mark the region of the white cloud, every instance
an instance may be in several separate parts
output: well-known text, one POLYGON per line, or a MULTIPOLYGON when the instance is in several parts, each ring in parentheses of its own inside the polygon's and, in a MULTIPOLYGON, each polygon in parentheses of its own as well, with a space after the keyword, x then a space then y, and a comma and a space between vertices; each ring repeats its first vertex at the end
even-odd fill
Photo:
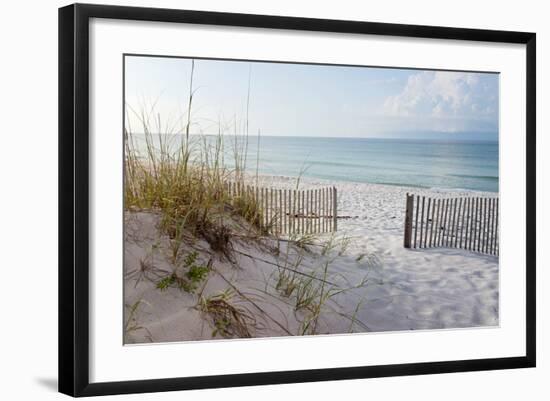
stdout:
POLYGON ((402 91, 398 94, 386 98, 383 107, 383 114, 407 121, 415 126, 410 128, 425 129, 437 131, 455 132, 473 130, 496 130, 498 126, 498 79, 496 75, 488 74, 434 71, 425 71, 411 75, 402 91))

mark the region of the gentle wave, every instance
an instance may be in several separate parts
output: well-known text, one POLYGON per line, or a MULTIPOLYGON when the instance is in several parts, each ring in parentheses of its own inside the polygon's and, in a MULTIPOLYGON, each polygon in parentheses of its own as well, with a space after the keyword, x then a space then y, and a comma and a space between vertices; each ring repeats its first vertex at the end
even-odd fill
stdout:
POLYGON ((455 177, 463 178, 482 179, 493 180, 498 181, 500 177, 496 176, 478 175, 453 174, 448 174, 448 176, 455 177))
POLYGON ((383 182, 376 182, 375 184, 387 185, 391 186, 404 187, 408 187, 426 189, 431 189, 431 187, 419 184, 407 184, 392 182, 385 182, 381 181, 383 182))

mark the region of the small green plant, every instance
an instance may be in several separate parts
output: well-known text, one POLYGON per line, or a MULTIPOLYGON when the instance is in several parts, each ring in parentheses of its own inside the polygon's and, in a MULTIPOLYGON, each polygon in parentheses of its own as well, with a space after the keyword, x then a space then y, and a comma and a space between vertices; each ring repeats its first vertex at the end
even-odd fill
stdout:
POLYGON ((178 278, 176 274, 174 273, 164 278, 163 278, 157 283, 156 287, 162 291, 164 291, 168 288, 172 286, 176 283, 178 278))
POLYGON ((184 257, 183 264, 183 268, 185 272, 182 276, 178 275, 176 271, 158 281, 156 287, 162 291, 164 291, 171 287, 175 287, 192 294, 198 287, 201 282, 206 279, 210 271, 210 261, 208 265, 203 265, 197 264, 198 252, 194 251, 189 253, 184 257))
POLYGON ((205 279, 208 274, 209 270, 210 269, 206 266, 199 266, 193 265, 186 274, 187 278, 194 282, 199 282, 205 279))
POLYGON ((189 292, 194 292, 198 287, 201 282, 207 277, 210 270, 208 266, 200 266, 194 265, 189 268, 189 271, 185 275, 188 280, 183 282, 181 287, 184 291, 189 292))
POLYGON ((198 257, 198 252, 196 251, 192 251, 186 255, 183 261, 184 265, 184 266, 189 267, 193 265, 196 261, 198 257))

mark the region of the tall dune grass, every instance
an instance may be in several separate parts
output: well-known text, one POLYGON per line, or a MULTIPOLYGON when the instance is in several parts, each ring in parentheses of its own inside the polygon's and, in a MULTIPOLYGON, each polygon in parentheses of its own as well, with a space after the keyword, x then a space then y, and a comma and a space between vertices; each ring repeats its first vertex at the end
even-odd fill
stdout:
POLYGON ((125 154, 124 205, 126 210, 152 210, 162 214, 162 228, 171 238, 179 243, 186 234, 203 238, 215 249, 223 250, 229 239, 229 228, 225 223, 224 217, 229 213, 238 214, 252 224, 257 225, 262 212, 259 205, 252 197, 242 196, 237 199, 230 197, 225 188, 226 183, 230 181, 244 185, 248 136, 242 137, 238 135, 236 122, 233 134, 225 132, 222 122, 218 121, 218 134, 212 137, 192 132, 192 107, 195 90, 192 85, 194 69, 194 62, 191 71, 189 94, 186 114, 187 120, 181 132, 176 132, 162 125, 160 117, 154 118, 154 109, 137 111, 127 105, 127 112, 132 113, 139 119, 145 140, 143 147, 138 145, 130 129, 125 130, 125 154), (224 165, 224 155, 227 150, 231 151, 234 164, 231 168, 224 165), (227 141, 231 142, 230 147, 226 146, 227 141))
MULTIPOLYGON (((226 182, 239 183, 244 186, 245 175, 243 165, 238 163, 243 158, 236 153, 233 157, 237 162, 235 168, 229 168, 223 165, 224 139, 222 134, 212 140, 198 136, 191 147, 191 141, 181 141, 176 150, 160 138, 156 147, 151 133, 145 133, 146 149, 145 156, 135 148, 130 133, 126 132, 125 184, 124 188, 125 206, 126 210, 152 210, 162 213, 162 228, 174 239, 181 239, 185 233, 204 238, 213 246, 218 242, 222 241, 229 228, 225 225, 224 216, 231 214, 239 215, 255 227, 259 228, 260 217, 262 213, 260 206, 253 197, 246 194, 237 197, 229 195, 226 189, 226 182)), ((238 152, 238 146, 233 146, 234 152, 238 152)))

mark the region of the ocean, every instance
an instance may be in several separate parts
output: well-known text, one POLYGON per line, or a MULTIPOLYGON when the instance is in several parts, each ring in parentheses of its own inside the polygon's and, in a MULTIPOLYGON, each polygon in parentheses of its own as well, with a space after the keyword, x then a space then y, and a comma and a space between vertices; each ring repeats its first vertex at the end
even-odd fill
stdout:
MULTIPOLYGON (((267 175, 299 176, 337 181, 359 182, 449 190, 471 190, 491 192, 499 192, 499 150, 497 141, 423 140, 361 138, 293 137, 261 136, 260 140, 258 173, 267 175)), ((246 168, 252 172, 256 172, 257 150, 257 137, 249 136, 246 168)), ((224 161, 229 166, 233 166, 232 151, 234 136, 225 136, 225 154, 224 161)), ((138 148, 143 140, 143 135, 133 134, 138 148)))

